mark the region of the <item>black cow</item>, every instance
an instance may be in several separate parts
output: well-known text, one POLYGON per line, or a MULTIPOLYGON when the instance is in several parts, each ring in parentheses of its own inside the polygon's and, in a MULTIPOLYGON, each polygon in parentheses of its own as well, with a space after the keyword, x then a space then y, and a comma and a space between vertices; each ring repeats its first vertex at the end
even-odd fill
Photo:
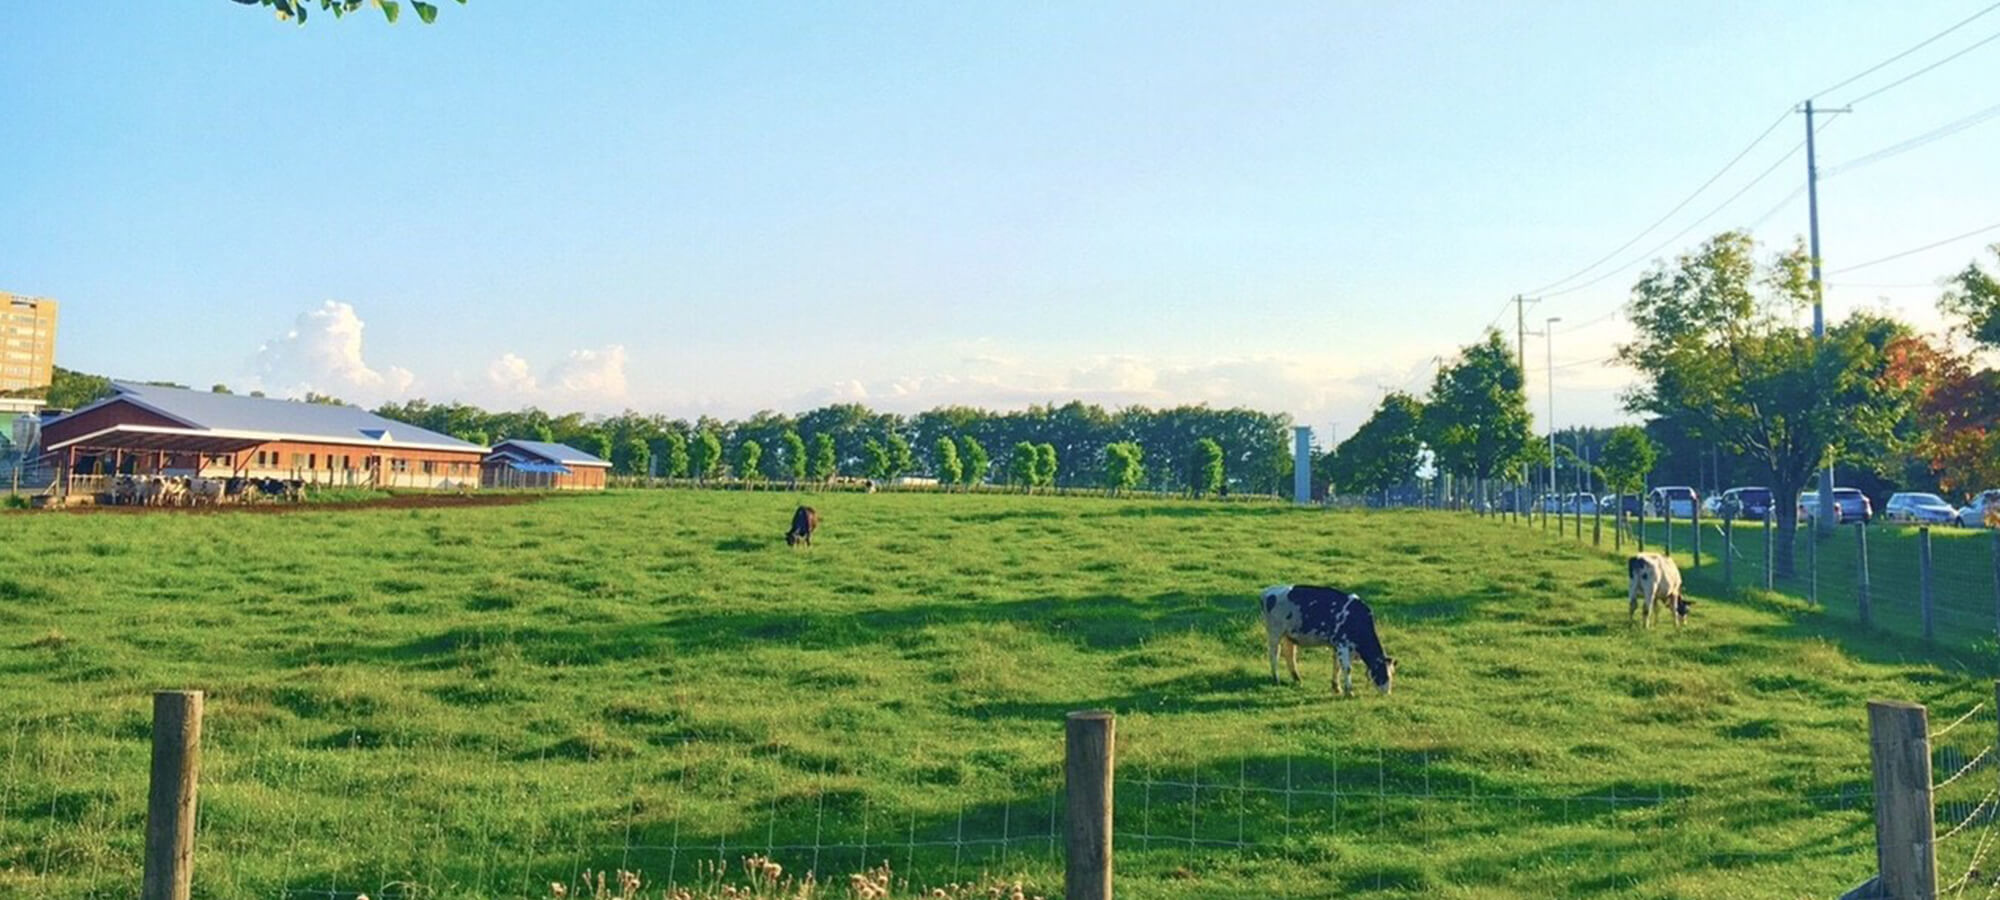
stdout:
POLYGON ((1294 683, 1301 681, 1297 666, 1298 646, 1328 646, 1334 648, 1339 663, 1333 687, 1335 694, 1352 694, 1351 660, 1358 653, 1378 691, 1387 695, 1392 689, 1396 660, 1386 655, 1380 642, 1371 610, 1358 596, 1334 588, 1305 585, 1283 585, 1267 588, 1262 595, 1262 615, 1267 631, 1273 680, 1282 683, 1277 669, 1281 650, 1294 683))
POLYGON ((816 510, 808 506, 799 506, 795 511, 786 539, 788 546, 795 546, 802 542, 810 547, 813 533, 817 529, 819 521, 816 510))

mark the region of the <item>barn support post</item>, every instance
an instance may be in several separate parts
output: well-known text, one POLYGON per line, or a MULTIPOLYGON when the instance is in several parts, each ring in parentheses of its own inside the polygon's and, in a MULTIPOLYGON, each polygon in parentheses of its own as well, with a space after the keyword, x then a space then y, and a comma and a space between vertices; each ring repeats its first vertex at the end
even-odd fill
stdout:
POLYGON ((1932 768, 1926 707, 1911 702, 1878 700, 1867 702, 1875 802, 1875 827, 1880 885, 1887 896, 1899 898, 1929 898, 1937 896, 1932 768))
POLYGON ((1921 613, 1924 639, 1929 642, 1934 640, 1933 576, 1931 534, 1929 526, 1924 526, 1919 529, 1918 539, 1921 613))
POLYGON ((1870 625, 1872 620, 1871 603, 1871 589, 1867 554, 1866 527, 1865 522, 1857 522, 1855 526, 1857 535, 1857 596, 1859 621, 1865 626, 1870 625))
POLYGON ((1110 711, 1088 710, 1068 713, 1066 724, 1065 788, 1067 815, 1066 831, 1065 900, 1111 900, 1113 879, 1113 790, 1115 747, 1115 717, 1110 711))
POLYGON ((141 900, 189 900, 191 887, 202 723, 203 693, 199 691, 161 691, 154 694, 153 738, 141 900))

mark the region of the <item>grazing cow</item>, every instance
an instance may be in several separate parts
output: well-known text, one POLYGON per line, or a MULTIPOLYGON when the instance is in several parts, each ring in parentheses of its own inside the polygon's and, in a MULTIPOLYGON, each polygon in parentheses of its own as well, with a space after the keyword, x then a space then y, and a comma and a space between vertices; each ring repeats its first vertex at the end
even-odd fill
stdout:
POLYGON ((786 539, 788 546, 795 546, 801 542, 810 547, 813 532, 817 529, 819 521, 816 510, 807 506, 799 506, 795 511, 786 539))
POLYGON ((1631 557, 1628 561, 1629 586, 1628 593, 1628 620, 1636 614, 1643 598, 1645 627, 1650 627, 1654 616, 1656 604, 1663 606, 1672 612, 1677 627, 1683 626, 1689 609, 1693 604, 1682 596, 1682 579, 1676 564, 1671 557, 1655 553, 1642 553, 1631 557))
POLYGON ((1301 681, 1297 666, 1298 646, 1326 646, 1334 648, 1338 663, 1333 689, 1336 694, 1352 694, 1351 666, 1354 655, 1359 655, 1379 693, 1390 694, 1397 660, 1385 654, 1377 633, 1371 609, 1357 596, 1334 588, 1305 585, 1280 585, 1265 589, 1262 595, 1262 615, 1267 631, 1273 680, 1282 684, 1278 669, 1281 650, 1294 683, 1301 681))
POLYGON ((187 481, 187 494, 190 505, 199 506, 214 506, 224 502, 227 483, 224 479, 196 476, 187 481))

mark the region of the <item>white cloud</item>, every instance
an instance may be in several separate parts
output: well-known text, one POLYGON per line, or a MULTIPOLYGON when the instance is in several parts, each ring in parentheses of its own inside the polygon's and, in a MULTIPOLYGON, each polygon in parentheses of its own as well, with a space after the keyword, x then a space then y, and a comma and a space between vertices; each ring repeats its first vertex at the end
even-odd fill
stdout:
POLYGON ((627 351, 623 346, 614 344, 598 349, 582 349, 571 351, 566 358, 550 367, 540 376, 536 375, 530 362, 517 354, 506 353, 488 365, 486 372, 486 392, 505 406, 533 403, 568 408, 601 409, 614 408, 628 400, 627 351))
POLYGON ((366 405, 405 395, 417 381, 413 373, 399 366, 373 367, 363 358, 363 323, 351 304, 329 300, 317 308, 299 314, 293 327, 282 337, 265 342, 256 353, 252 388, 296 396, 312 390, 366 405))

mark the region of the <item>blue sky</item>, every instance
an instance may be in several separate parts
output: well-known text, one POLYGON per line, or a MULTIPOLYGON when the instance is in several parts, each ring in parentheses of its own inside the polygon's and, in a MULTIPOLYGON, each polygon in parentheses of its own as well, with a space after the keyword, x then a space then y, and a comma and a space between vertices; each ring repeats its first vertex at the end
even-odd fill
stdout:
MULTIPOLYGON (((1612 249, 1671 207, 1795 103, 1978 11, 1985 3, 1638 3, 1212 4, 749 4, 715 8, 631 2, 446 4, 435 26, 316 15, 303 29, 224 0, 161 4, 14 4, 0 14, 0 101, 10 138, 0 204, 0 288, 62 301, 61 364, 124 376, 328 392, 366 403, 403 395, 568 409, 734 415, 851 399, 905 412, 958 401, 999 407, 1079 397, 1109 404, 1199 401, 1289 411, 1312 425, 1354 428, 1386 387, 1422 387, 1434 359, 1475 338, 1511 295, 1562 277, 1612 249)), ((1872 259, 1998 221, 2000 121, 1823 181, 1823 229, 1829 269, 1872 259)), ((1873 98, 1823 134, 1822 164, 1832 166, 2000 103, 2000 41, 1873 98)), ((1623 333, 1615 311, 1637 266, 1529 311, 1563 318, 1554 349, 1558 422, 1609 423, 1627 374, 1598 364, 1623 333)), ((1932 327, 1933 282, 1979 252, 1977 238, 1834 280, 1829 313, 1883 302, 1932 327)), ((1759 218, 1764 240, 1784 244, 1805 227, 1798 158, 1661 254, 1759 218)), ((1659 244, 1792 149, 1804 125, 1790 120, 1685 212, 1617 261, 1659 244)), ((2000 31, 1999 11, 1821 102, 1836 105, 2000 31)), ((1531 338, 1532 407, 1541 415, 1544 346, 1531 338)))

